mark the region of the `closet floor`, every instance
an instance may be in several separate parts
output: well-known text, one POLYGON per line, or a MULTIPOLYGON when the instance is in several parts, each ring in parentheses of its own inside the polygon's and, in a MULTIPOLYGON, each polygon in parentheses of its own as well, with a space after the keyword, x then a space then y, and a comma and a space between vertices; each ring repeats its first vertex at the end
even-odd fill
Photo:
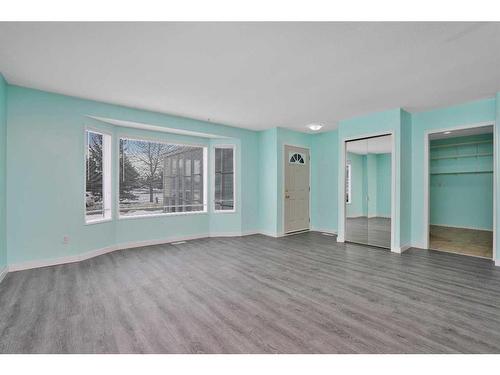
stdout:
POLYGON ((434 250, 438 250, 473 256, 477 256, 492 259, 493 232, 489 231, 468 229, 456 228, 434 225, 430 225, 430 248, 434 250))

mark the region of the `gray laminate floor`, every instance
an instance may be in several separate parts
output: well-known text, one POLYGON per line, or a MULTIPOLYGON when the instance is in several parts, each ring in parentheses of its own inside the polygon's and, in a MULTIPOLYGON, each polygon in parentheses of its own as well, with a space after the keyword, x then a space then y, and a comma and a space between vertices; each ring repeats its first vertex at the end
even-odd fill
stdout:
POLYGON ((500 270, 489 260, 446 253, 411 249, 402 255, 354 244, 337 244, 334 237, 311 232, 277 239, 256 235, 239 238, 218 238, 194 240, 181 245, 161 245, 115 252, 78 263, 10 273, 0 285, 0 352, 9 353, 405 353, 500 352, 500 270))

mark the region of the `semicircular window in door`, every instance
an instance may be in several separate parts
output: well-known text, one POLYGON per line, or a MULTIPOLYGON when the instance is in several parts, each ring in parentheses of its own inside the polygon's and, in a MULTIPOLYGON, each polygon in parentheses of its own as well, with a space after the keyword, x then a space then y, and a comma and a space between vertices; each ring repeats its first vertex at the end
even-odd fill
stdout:
POLYGON ((299 153, 290 153, 289 156, 289 163, 294 164, 305 164, 305 157, 303 154, 299 153))

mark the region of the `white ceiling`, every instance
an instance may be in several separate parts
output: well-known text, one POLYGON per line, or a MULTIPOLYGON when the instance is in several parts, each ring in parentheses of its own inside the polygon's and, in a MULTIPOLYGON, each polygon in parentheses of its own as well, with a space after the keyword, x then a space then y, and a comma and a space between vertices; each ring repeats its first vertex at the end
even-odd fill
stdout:
POLYGON ((417 111, 488 97, 500 90, 500 23, 0 23, 0 69, 9 83, 96 100, 163 112, 253 129, 263 129, 279 126, 306 131, 305 125, 312 122, 324 123, 324 130, 335 129, 337 121, 358 115, 399 107, 417 111))
POLYGON ((369 154, 380 154, 391 153, 392 149, 392 137, 389 135, 385 136, 382 136, 365 139, 354 141, 347 142, 347 152, 363 155, 369 154))

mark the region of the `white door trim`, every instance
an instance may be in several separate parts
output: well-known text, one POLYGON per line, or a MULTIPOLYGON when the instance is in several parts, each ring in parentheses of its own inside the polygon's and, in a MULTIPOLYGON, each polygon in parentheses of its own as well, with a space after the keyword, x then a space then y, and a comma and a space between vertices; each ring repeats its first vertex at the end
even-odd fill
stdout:
MULTIPOLYGON (((281 191, 282 195, 282 207, 281 211, 282 215, 281 225, 282 227, 280 233, 281 236, 287 235, 288 233, 285 232, 285 171, 286 163, 289 159, 285 155, 286 146, 294 147, 303 149, 308 151, 309 160, 308 161, 308 166, 309 190, 308 206, 309 216, 309 221, 308 228, 303 230, 310 230, 311 224, 310 220, 311 214, 311 165, 311 148, 308 146, 304 146, 286 143, 283 143, 282 146, 282 187, 281 191)), ((292 234, 295 232, 293 232, 289 234, 292 234)))
POLYGON ((346 220, 345 209, 345 165, 347 148, 346 147, 346 143, 353 140, 387 135, 391 135, 392 150, 391 155, 391 238, 391 252, 400 253, 406 250, 399 247, 399 241, 396 241, 395 225, 396 221, 401 219, 396 217, 396 182, 399 174, 396 168, 396 141, 395 132, 392 130, 373 133, 367 133, 349 137, 342 138, 341 146, 340 161, 341 166, 339 173, 339 179, 342 184, 339 190, 341 197, 339 200, 339 222, 343 222, 343 226, 339 226, 337 242, 345 242, 345 224, 346 220))
POLYGON ((496 226, 497 218, 496 201, 497 183, 496 179, 497 171, 497 163, 496 159, 497 155, 497 142, 496 137, 497 133, 495 123, 495 121, 486 121, 477 123, 457 125, 444 128, 426 130, 424 133, 424 157, 423 174, 424 202, 423 224, 424 226, 424 237, 423 242, 418 245, 425 249, 429 249, 429 244, 430 204, 429 193, 430 189, 429 166, 430 141, 429 136, 435 133, 439 133, 447 131, 453 131, 488 126, 493 126, 493 249, 492 260, 495 261, 497 252, 496 245, 496 226))

